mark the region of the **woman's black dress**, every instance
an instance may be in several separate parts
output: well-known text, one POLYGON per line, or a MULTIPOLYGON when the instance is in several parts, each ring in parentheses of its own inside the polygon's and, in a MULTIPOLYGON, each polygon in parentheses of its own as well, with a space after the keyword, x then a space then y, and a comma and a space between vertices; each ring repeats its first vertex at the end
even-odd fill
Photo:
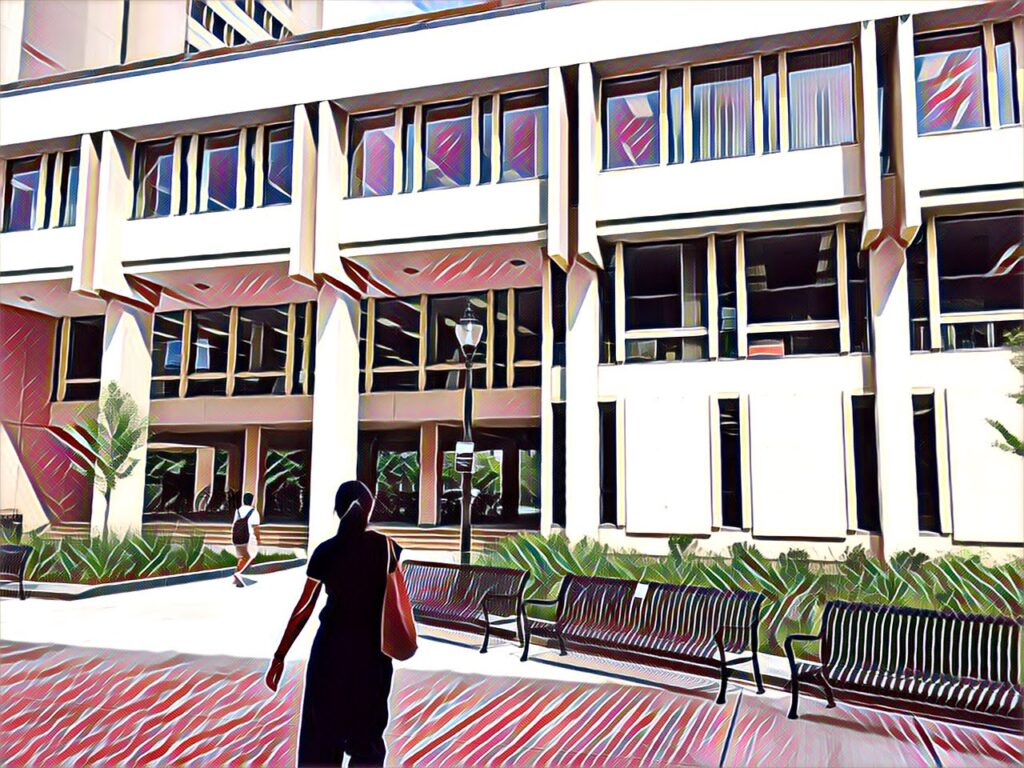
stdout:
POLYGON ((319 617, 320 622, 307 667, 297 762, 301 766, 340 766, 345 752, 351 756, 351 765, 382 765, 385 757, 384 733, 389 719, 388 702, 392 678, 392 660, 381 652, 381 623, 387 571, 389 566, 388 541, 383 535, 343 523, 337 535, 319 545, 310 559, 307 571, 309 577, 321 581, 326 589, 327 602, 319 617))

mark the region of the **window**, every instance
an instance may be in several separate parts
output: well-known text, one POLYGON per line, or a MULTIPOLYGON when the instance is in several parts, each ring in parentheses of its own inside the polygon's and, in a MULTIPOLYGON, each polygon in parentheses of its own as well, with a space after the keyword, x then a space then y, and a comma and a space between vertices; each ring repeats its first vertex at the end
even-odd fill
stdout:
POLYGON ((939 489, 937 461, 938 463, 934 394, 913 395, 916 476, 917 484, 919 531, 942 534, 938 495, 939 489))
POLYGON ((424 189, 449 188, 470 185, 471 179, 472 134, 471 102, 467 101, 424 108, 424 189))
POLYGON ((36 217, 37 197, 40 193, 39 187, 42 158, 38 156, 12 161, 8 165, 8 177, 6 181, 6 205, 4 231, 16 231, 29 230, 36 227, 36 217))
POLYGON ((718 324, 719 342, 718 355, 720 359, 738 358, 737 301, 737 286, 736 237, 716 237, 715 245, 716 253, 716 270, 718 294, 719 320, 718 324))
POLYGON ((617 482, 618 468, 617 445, 617 404, 613 402, 598 402, 600 437, 600 523, 606 525, 618 526, 618 501, 617 482))
POLYGON ((409 193, 413 191, 414 181, 415 159, 415 107, 405 107, 402 112, 403 146, 403 170, 402 193, 409 193))
POLYGON ((693 158, 698 161, 751 155, 754 151, 753 112, 753 63, 748 61, 693 68, 692 72, 693 112, 693 158))
POLYGON ((491 179, 491 166, 493 151, 492 145, 493 141, 493 100, 489 96, 480 99, 480 158, 481 170, 480 183, 489 183, 491 179))
POLYGON ((566 403, 552 403, 552 449, 553 453, 552 484, 552 524, 564 528, 566 523, 566 403))
POLYGON ((295 343, 295 354, 292 370, 293 383, 292 394, 313 394, 312 378, 315 358, 316 328, 316 302, 296 304, 295 343))
POLYGON ((494 368, 492 384, 496 388, 504 388, 510 386, 513 374, 509 371, 508 360, 509 341, 508 337, 509 321, 509 303, 510 291, 501 290, 494 293, 494 333, 492 341, 493 347, 493 362, 494 368))
POLYGON ((260 308, 241 308, 238 312, 234 391, 234 395, 284 394, 287 356, 289 313, 288 305, 260 308))
POLYGON ((987 123, 984 89, 983 39, 981 29, 969 29, 918 37, 915 41, 915 73, 917 93, 917 111, 918 129, 920 134, 985 127, 987 123))
POLYGON ((162 313, 154 315, 152 351, 151 397, 158 399, 179 396, 183 355, 183 334, 185 313, 181 311, 166 313, 162 313))
POLYGON ((1004 23, 994 26, 994 47, 998 110, 1000 125, 1013 125, 1020 122, 1019 107, 1017 95, 1015 55, 1012 24, 1008 23, 1004 23))
POLYGON ((939 307, 943 348, 948 350, 1003 346, 1005 332, 1024 324, 1024 298, 1021 291, 1021 279, 1024 274, 1024 214, 1004 214, 966 218, 937 219, 935 223, 935 232, 939 279, 939 307))
POLYGON ((787 58, 790 147, 795 150, 830 146, 851 143, 855 140, 852 49, 849 45, 821 50, 789 54, 787 58))
MULTIPOLYGON (((616 308, 616 260, 612 252, 603 257, 604 269, 596 271, 599 294, 600 315, 599 316, 600 329, 599 363, 608 364, 617 362, 616 335, 616 315, 623 310, 616 308)), ((564 341, 565 317, 565 280, 563 276, 562 297, 562 337, 564 341)))
POLYGON ((200 211, 217 211, 234 210, 237 206, 239 167, 239 131, 201 137, 201 148, 200 211))
POLYGON ((921 229, 916 239, 906 250, 907 270, 907 279, 908 285, 911 346, 911 351, 925 351, 930 349, 930 319, 927 255, 924 234, 925 229, 921 229))
POLYGON ((265 134, 266 145, 264 149, 265 165, 263 187, 263 205, 273 205, 290 203, 292 192, 292 169, 293 135, 291 124, 267 128, 265 134))
POLYGON ((544 90, 527 93, 501 96, 502 138, 502 153, 501 182, 544 177, 547 172, 547 99, 544 90))
POLYGON ((723 528, 743 529, 742 500, 742 472, 740 422, 740 398, 719 398, 718 402, 719 416, 719 431, 721 478, 720 496, 721 508, 721 524, 723 528))
POLYGON ((602 111, 604 119, 604 168, 609 169, 656 165, 660 162, 659 131, 660 97, 659 74, 605 82, 602 86, 602 111))
POLYGON ((349 197, 372 197, 392 194, 394 186, 395 135, 395 112, 388 112, 379 114, 354 117, 350 120, 349 152, 350 176, 349 197))
POLYGON ((746 283, 747 287, 748 357, 776 357, 786 355, 838 353, 839 349, 835 229, 752 236, 745 238, 746 283))
POLYGON ((894 105, 895 95, 892 80, 893 34, 883 26, 880 30, 876 52, 877 92, 880 144, 880 170, 883 175, 894 173, 892 160, 893 144, 893 127, 894 119, 890 116, 895 114, 894 105))
POLYGON ((763 56, 761 65, 763 125, 763 153, 774 153, 780 151, 779 124, 779 99, 778 56, 763 56))
POLYGON ((870 353, 870 311, 869 252, 860 250, 862 231, 860 226, 846 225, 846 250, 848 297, 848 312, 850 327, 850 352, 870 353))
POLYGON ((137 150, 136 181, 136 216, 142 218, 166 216, 171 215, 174 142, 169 140, 142 145, 137 150))
POLYGON ((104 316, 68 318, 66 326, 67 338, 67 361, 64 373, 65 388, 63 400, 95 400, 99 398, 100 388, 101 366, 104 341, 104 316))
POLYGON ((678 70, 669 72, 668 96, 669 100, 668 126, 669 130, 669 164, 675 164, 684 162, 683 102, 683 72, 678 70))
POLYGON ((485 330, 477 347, 473 359, 473 386, 482 388, 486 387, 486 368, 488 336, 486 332, 487 302, 486 293, 454 296, 431 296, 428 303, 428 346, 426 362, 427 373, 426 389, 460 389, 464 387, 464 360, 455 332, 456 323, 464 314, 468 304, 474 312, 478 320, 485 323, 485 330))
POLYGON ((419 296, 410 298, 375 301, 373 327, 373 390, 406 391, 417 391, 419 387, 420 331, 421 308, 419 296))
POLYGON ((228 362, 228 341, 230 330, 230 309, 192 312, 191 343, 189 351, 187 396, 222 396, 227 394, 226 385, 228 362))
POLYGON ((515 302, 514 386, 541 386, 541 350, 542 292, 540 288, 533 289, 521 289, 514 292, 515 302))
POLYGON ((707 358, 707 263, 706 240, 676 243, 625 247, 623 255, 625 291, 626 362, 654 360, 694 360, 707 358))
POLYGON ((60 186, 61 198, 59 226, 74 226, 77 218, 77 205, 79 170, 79 152, 66 152, 63 157, 62 177, 60 186))
POLYGON ((880 533, 878 463, 876 437, 874 395, 852 396, 852 423, 855 476, 857 530, 880 533))

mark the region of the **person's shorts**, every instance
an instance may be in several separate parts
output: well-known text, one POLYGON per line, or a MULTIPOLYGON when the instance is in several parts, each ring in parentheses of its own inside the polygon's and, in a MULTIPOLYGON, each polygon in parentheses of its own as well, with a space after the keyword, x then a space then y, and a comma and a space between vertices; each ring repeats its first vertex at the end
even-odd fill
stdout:
POLYGON ((247 557, 254 558, 258 551, 258 544, 255 539, 251 539, 246 545, 235 545, 235 549, 238 557, 240 558, 247 557))

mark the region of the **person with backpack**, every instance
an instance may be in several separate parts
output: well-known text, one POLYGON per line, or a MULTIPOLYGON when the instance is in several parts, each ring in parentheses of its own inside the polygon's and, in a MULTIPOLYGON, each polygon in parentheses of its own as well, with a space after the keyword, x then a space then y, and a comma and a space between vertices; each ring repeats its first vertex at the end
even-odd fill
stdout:
POLYGON ((235 511, 232 527, 232 541, 235 547, 239 562, 233 575, 235 586, 241 588, 247 586, 241 575, 244 570, 255 558, 258 552, 261 517, 258 511, 253 504, 254 498, 253 494, 247 492, 243 497, 243 504, 235 511))

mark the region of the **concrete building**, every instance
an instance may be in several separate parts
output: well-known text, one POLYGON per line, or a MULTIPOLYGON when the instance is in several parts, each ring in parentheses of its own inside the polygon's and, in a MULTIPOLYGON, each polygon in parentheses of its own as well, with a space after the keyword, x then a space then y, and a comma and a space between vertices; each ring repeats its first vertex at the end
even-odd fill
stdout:
POLYGON ((991 417, 1024 434, 1024 413, 1007 395, 1021 385, 1003 335, 1024 323, 1024 95, 1021 2, 547 2, 335 3, 318 0, 3 0, 0 7, 0 165, 3 219, 0 250, 2 508, 17 508, 28 530, 45 524, 100 524, 104 502, 73 470, 59 430, 95 410, 100 390, 116 380, 152 420, 145 459, 113 495, 111 524, 125 532, 177 516, 223 528, 238 493, 253 492, 282 542, 314 544, 331 534, 333 490, 355 475, 378 488, 380 522, 441 528, 456 523, 460 499, 451 459, 461 417, 463 375, 452 326, 469 304, 487 327, 474 370, 479 526, 540 529, 661 553, 671 535, 693 535, 711 552, 748 541, 771 555, 796 546, 824 559, 860 544, 882 554, 913 548, 933 555, 963 547, 998 557, 1017 553, 1024 542, 1024 461, 995 447, 991 417))

